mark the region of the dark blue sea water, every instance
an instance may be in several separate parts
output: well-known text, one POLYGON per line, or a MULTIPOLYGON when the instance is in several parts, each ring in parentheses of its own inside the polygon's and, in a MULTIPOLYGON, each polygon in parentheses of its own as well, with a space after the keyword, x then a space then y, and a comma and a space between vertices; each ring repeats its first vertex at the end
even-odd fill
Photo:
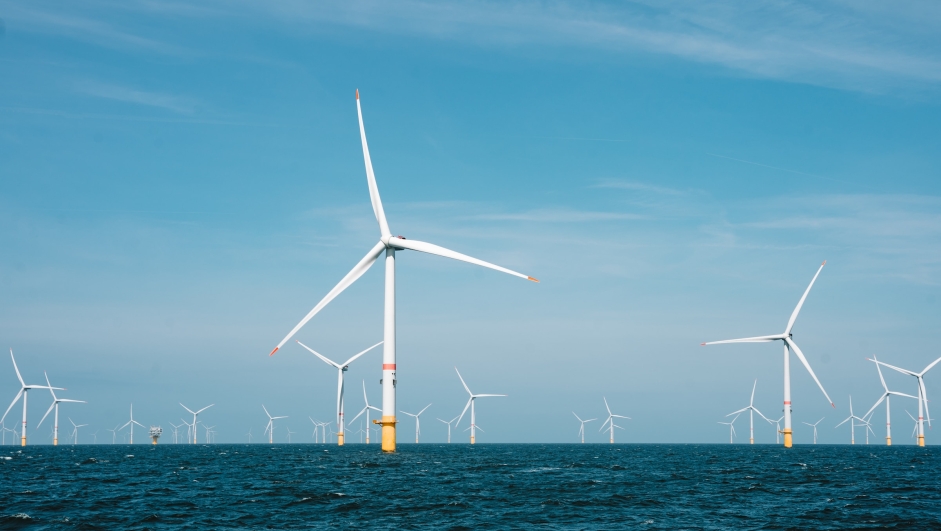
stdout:
POLYGON ((116 445, 0 447, 0 477, 0 529, 304 529, 308 528, 451 529, 489 528, 508 529, 916 529, 941 528, 941 448, 902 446, 803 446, 786 450, 778 446, 716 445, 402 445, 395 455, 381 455, 377 445, 239 445, 116 445))

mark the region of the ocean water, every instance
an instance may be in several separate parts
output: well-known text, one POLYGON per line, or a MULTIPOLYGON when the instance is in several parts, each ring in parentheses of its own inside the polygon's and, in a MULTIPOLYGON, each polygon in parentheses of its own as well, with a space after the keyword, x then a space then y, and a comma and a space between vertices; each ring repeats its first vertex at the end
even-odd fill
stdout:
POLYGON ((163 445, 113 445, 0 447, 0 529, 301 529, 316 528, 429 529, 896 529, 941 529, 941 448, 904 446, 801 446, 786 450, 778 446, 755 445, 509 444, 403 444, 395 455, 382 455, 377 445, 264 444, 163 445))

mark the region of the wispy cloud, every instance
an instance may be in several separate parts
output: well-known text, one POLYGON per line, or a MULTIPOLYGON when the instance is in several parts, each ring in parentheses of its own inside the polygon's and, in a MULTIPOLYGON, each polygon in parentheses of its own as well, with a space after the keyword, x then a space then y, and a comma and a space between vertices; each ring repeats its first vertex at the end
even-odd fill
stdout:
POLYGON ((591 187, 596 188, 602 188, 628 190, 644 192, 648 192, 656 194, 669 195, 687 195, 692 191, 682 190, 654 185, 636 181, 617 179, 603 179, 591 187))
POLYGON ((79 92, 96 97, 118 101, 160 108, 183 114, 189 114, 193 112, 195 103, 192 99, 163 93, 145 91, 117 85, 86 80, 76 84, 76 88, 79 92))
POLYGON ((584 222, 647 219, 647 216, 631 213, 587 211, 568 209, 539 209, 516 213, 499 213, 475 215, 468 218, 485 221, 521 221, 545 223, 563 223, 584 222))

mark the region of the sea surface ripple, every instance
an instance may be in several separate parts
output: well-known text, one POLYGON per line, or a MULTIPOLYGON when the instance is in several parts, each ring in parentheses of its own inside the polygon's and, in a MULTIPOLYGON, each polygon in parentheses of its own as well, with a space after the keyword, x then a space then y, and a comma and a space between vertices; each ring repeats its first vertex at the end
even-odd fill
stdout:
POLYGON ((382 529, 728 529, 941 529, 941 448, 904 446, 801 446, 790 449, 770 445, 550 444, 402 444, 396 454, 382 455, 377 445, 267 444, 159 445, 0 446, 0 529, 291 529, 368 527, 382 529))

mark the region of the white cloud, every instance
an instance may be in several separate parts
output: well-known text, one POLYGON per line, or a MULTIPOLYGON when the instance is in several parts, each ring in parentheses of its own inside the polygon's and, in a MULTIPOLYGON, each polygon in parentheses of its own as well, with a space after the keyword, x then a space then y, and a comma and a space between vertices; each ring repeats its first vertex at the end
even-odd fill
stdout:
POLYGON ((192 113, 196 103, 188 98, 161 93, 145 91, 116 85, 90 81, 84 81, 77 84, 77 90, 82 93, 101 98, 165 109, 184 114, 192 113))

